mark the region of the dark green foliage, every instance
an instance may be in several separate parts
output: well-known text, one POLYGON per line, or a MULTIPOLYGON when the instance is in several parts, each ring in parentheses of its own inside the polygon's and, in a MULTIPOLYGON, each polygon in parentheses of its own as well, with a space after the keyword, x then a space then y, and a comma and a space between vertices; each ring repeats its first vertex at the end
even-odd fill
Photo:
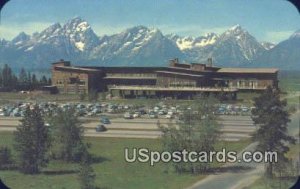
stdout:
POLYGON ((284 156, 289 150, 288 143, 295 143, 295 139, 291 136, 288 135, 287 131, 288 123, 290 122, 288 110, 287 112, 286 108, 287 104, 286 100, 280 100, 280 92, 277 90, 269 87, 262 95, 254 99, 255 109, 252 110, 252 118, 255 124, 259 126, 258 130, 256 132, 253 137, 254 140, 258 142, 257 150, 265 152, 268 151, 277 152, 278 156, 278 163, 267 163, 266 170, 266 174, 268 177, 272 177, 274 168, 274 166, 279 165, 289 160, 284 156))
MULTIPOLYGON (((199 100, 198 100, 192 105, 191 109, 186 110, 181 117, 181 120, 178 124, 178 129, 174 126, 169 125, 168 127, 161 127, 159 123, 158 124, 161 129, 163 133, 162 139, 163 145, 164 150, 171 152, 183 150, 201 152, 199 151, 208 152, 214 150, 215 142, 216 144, 219 134, 219 126, 213 113, 213 109, 214 99, 204 98, 199 100)), ((174 165, 176 172, 187 172, 194 173, 203 172, 207 171, 210 165, 209 163, 203 163, 199 162, 191 163, 175 163, 174 165)))
POLYGON ((52 83, 52 82, 51 78, 48 78, 48 85, 51 85, 52 83))
POLYGON ((22 68, 19 74, 19 85, 28 85, 28 80, 26 72, 24 68, 22 68))
POLYGON ((35 74, 30 75, 32 74, 29 72, 25 72, 27 71, 23 68, 21 69, 19 74, 18 77, 14 74, 12 70, 8 65, 3 65, 5 66, 1 69, 0 67, 0 88, 2 88, 2 91, 22 90, 31 90, 38 89, 39 87, 51 84, 51 82, 50 77, 48 81, 44 75, 39 81, 35 74))
POLYGON ((0 148, 0 169, 8 169, 10 166, 11 168, 11 166, 13 162, 12 158, 11 151, 7 146, 3 146, 1 147, 0 148))
POLYGON ((17 127, 17 131, 14 133, 15 137, 14 136, 15 144, 15 149, 17 152, 18 162, 20 171, 26 174, 37 174, 40 170, 40 168, 47 165, 46 153, 50 146, 49 134, 47 128, 44 124, 43 118, 42 118, 40 109, 36 105, 32 110, 28 107, 26 108, 23 119, 21 120, 21 124, 17 127))
POLYGON ((92 163, 90 154, 85 150, 80 163, 79 174, 79 180, 81 187, 81 189, 94 189, 98 188, 95 186, 95 180, 96 176, 92 167, 91 164, 92 163))
POLYGON ((63 110, 59 108, 56 113, 50 118, 50 124, 53 130, 53 142, 54 142, 52 151, 58 159, 64 160, 68 162, 77 162, 81 160, 82 152, 85 147, 82 141, 83 139, 83 132, 84 130, 81 123, 75 114, 75 109, 67 109, 63 110))
POLYGON ((10 67, 6 64, 5 64, 2 70, 0 76, 1 74, 1 80, 0 87, 2 87, 8 90, 14 89, 12 88, 17 85, 15 84, 17 83, 14 83, 16 79, 16 77, 13 73, 10 67))
POLYGON ((35 74, 33 74, 31 80, 31 87, 32 89, 36 89, 38 86, 38 81, 35 74))
POLYGON ((43 86, 48 85, 48 82, 46 76, 43 75, 39 82, 41 86, 42 85, 43 86))

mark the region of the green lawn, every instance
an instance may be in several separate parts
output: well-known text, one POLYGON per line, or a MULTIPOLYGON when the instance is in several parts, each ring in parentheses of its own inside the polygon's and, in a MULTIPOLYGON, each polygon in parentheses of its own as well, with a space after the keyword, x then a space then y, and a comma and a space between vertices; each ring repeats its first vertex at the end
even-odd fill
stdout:
MULTIPOLYGON (((142 139, 128 139, 106 138, 86 138, 86 140, 92 144, 91 151, 99 160, 95 163, 93 165, 96 175, 96 182, 98 186, 105 188, 140 189, 140 188, 147 189, 159 189, 165 188, 180 189, 188 186, 205 177, 202 175, 196 175, 185 174, 179 175, 172 171, 172 168, 166 164, 160 163, 151 168, 148 163, 126 163, 124 159, 124 148, 142 147, 146 147, 152 150, 161 150, 160 140, 142 139)), ((43 173, 34 176, 21 174, 17 171, 0 171, 0 178, 9 186, 14 189, 24 189, 28 188, 33 189, 45 189, 49 188, 62 189, 74 189, 79 188, 76 171, 78 166, 75 164, 68 164, 57 161, 51 161, 48 167, 43 170, 43 173)), ((224 147, 228 147, 227 150, 236 150, 238 151, 245 147, 249 142, 247 139, 246 141, 236 142, 221 142, 217 145, 217 149, 224 147)), ((0 145, 12 146, 12 133, 8 132, 0 132, 0 145)))
POLYGON ((79 101, 79 96, 74 94, 58 94, 54 95, 48 94, 44 94, 33 92, 29 94, 22 94, 18 92, 0 92, 0 105, 3 104, 5 104, 11 102, 29 101, 40 102, 46 102, 50 101, 61 102, 68 102, 79 101))

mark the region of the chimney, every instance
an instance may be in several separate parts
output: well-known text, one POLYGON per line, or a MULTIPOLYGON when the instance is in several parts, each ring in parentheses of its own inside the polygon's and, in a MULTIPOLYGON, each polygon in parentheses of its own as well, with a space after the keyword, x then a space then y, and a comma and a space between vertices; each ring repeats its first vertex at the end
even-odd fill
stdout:
POLYGON ((173 61, 176 63, 179 63, 179 59, 177 58, 176 57, 173 61))
POLYGON ((212 59, 213 58, 208 58, 207 61, 208 62, 207 65, 208 67, 212 67, 213 66, 212 59))
POLYGON ((175 59, 171 59, 169 62, 169 64, 171 67, 175 67, 175 65, 179 63, 179 59, 177 58, 173 58, 175 59))

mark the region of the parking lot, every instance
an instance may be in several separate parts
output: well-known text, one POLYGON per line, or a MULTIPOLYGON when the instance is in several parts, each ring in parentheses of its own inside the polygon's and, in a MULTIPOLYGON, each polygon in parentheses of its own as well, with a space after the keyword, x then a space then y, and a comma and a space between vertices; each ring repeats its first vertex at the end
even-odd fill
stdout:
MULTIPOLYGON (((157 118, 166 118, 170 119, 175 118, 179 115, 186 110, 192 108, 189 106, 185 106, 174 104, 164 104, 164 102, 159 102, 159 103, 146 106, 144 105, 138 105, 119 103, 67 103, 45 102, 38 103, 20 102, 5 104, 0 106, 0 116, 9 117, 23 117, 25 109, 28 106, 32 107, 36 105, 42 110, 42 113, 46 114, 53 111, 58 108, 67 109, 74 108, 78 117, 94 117, 99 116, 105 114, 112 116, 120 116, 121 113, 123 118, 136 118, 140 117, 157 118)), ((251 109, 254 108, 244 105, 220 104, 216 104, 215 108, 213 113, 219 115, 250 115, 251 109)))
MULTIPOLYGON (((158 121, 161 125, 176 124, 181 114, 187 109, 192 109, 188 106, 170 105, 166 105, 162 103, 156 104, 152 106, 140 106, 128 104, 96 103, 61 103, 49 102, 36 104, 34 103, 20 103, 2 105, 0 108, 0 131, 7 130, 14 130, 19 123, 19 119, 21 119, 27 106, 32 107, 36 105, 41 109, 43 114, 45 115, 49 114, 59 108, 65 109, 74 108, 76 113, 80 120, 82 120, 86 136, 109 137, 143 138, 158 138, 162 134, 157 126, 158 121), (105 131, 100 132, 96 129, 100 124, 106 127, 105 131)), ((251 107, 241 105, 220 104, 216 105, 213 113, 218 115, 222 133, 220 140, 237 141, 245 138, 249 138, 256 128, 253 123, 250 117, 251 107)))

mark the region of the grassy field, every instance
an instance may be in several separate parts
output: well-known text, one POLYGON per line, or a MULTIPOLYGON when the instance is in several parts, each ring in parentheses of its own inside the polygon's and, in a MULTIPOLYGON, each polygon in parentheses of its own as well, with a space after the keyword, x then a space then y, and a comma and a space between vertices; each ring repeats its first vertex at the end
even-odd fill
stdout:
MULTIPOLYGON (((77 102, 92 103, 87 100, 81 101, 80 102, 79 95, 73 94, 57 94, 53 95, 47 94, 34 94, 36 93, 28 94, 23 94, 15 92, 0 92, 0 105, 11 103, 22 102, 49 102, 68 103, 77 102)), ((181 100, 169 99, 119 99, 101 100, 101 94, 99 94, 99 99, 95 102, 102 102, 120 104, 127 104, 139 106, 149 106, 149 107, 157 105, 160 103, 167 105, 172 105, 189 106, 195 102, 194 100, 187 100, 179 99, 181 100)), ((252 99, 260 94, 258 93, 243 92, 238 94, 237 100, 233 101, 234 100, 229 100, 221 102, 217 102, 220 103, 241 104, 245 105, 252 106, 252 99)))
MULTIPOLYGON (((93 137, 84 139, 92 144, 90 152, 97 157, 98 161, 93 164, 96 175, 96 181, 97 185, 103 188, 142 189, 160 189, 164 188, 181 189, 205 177, 204 175, 176 174, 169 165, 160 163, 152 167, 147 163, 126 163, 124 159, 124 148, 142 147, 146 147, 152 150, 161 150, 161 145, 159 140, 143 139, 128 139, 106 138, 91 138, 93 137)), ((68 164, 57 161, 51 161, 48 167, 43 169, 41 174, 32 176, 22 174, 17 171, 0 171, 0 178, 9 186, 14 189, 24 189, 28 188, 33 189, 74 189, 79 188, 79 184, 77 180, 77 174, 78 164, 68 164)), ((250 141, 242 141, 240 142, 221 142, 217 145, 217 149, 225 147, 230 150, 234 150, 238 151, 244 148, 250 141)), ((0 132, 0 145, 12 146, 13 136, 11 132, 0 132)))
POLYGON ((280 71, 279 78, 279 86, 282 90, 283 91, 300 91, 300 72, 298 71, 280 71))
POLYGON ((38 102, 45 102, 49 101, 64 102, 68 102, 79 101, 79 96, 74 94, 67 94, 69 95, 62 94, 58 94, 54 95, 48 94, 35 93, 35 92, 27 94, 23 94, 18 92, 0 92, 0 104, 3 104, 11 102, 29 101, 38 102))

